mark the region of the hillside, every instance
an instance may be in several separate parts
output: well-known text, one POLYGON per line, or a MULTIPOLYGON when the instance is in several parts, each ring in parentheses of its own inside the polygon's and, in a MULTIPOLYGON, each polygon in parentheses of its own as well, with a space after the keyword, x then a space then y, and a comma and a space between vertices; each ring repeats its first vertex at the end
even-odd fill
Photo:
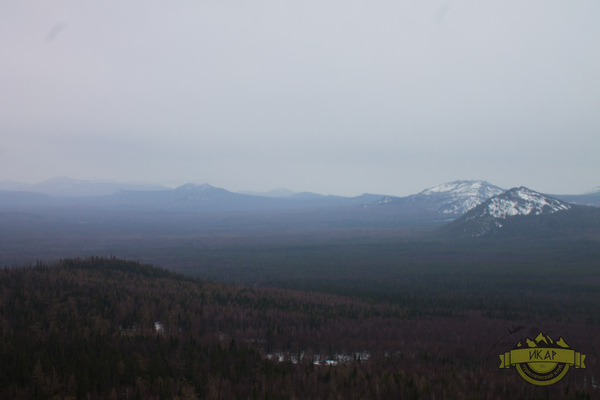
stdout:
MULTIPOLYGON (((355 354, 371 345, 374 339, 366 335, 348 335, 349 329, 387 331, 376 319, 381 318, 382 310, 362 302, 326 295, 310 296, 295 292, 265 289, 236 288, 191 278, 137 263, 113 259, 92 258, 85 260, 64 260, 51 266, 45 265, 0 271, 0 397, 25 399, 48 398, 141 398, 145 399, 202 398, 264 398, 274 393, 285 398, 313 398, 317 394, 335 393, 344 397, 353 392, 368 396, 372 383, 363 378, 366 372, 379 381, 377 370, 356 370, 355 354), (320 368, 319 359, 350 363, 338 370, 346 380, 354 370, 352 389, 328 385, 332 372, 320 368), (306 354, 300 367, 290 362, 290 354, 306 354), (345 350, 344 355, 333 357, 334 349, 345 350), (277 361, 285 355, 286 362, 277 361)), ((378 334, 382 346, 397 346, 378 334)), ((401 376, 398 384, 407 383, 407 377, 401 376)), ((393 391, 397 383, 384 390, 393 391)))
MULTIPOLYGON (((131 398, 153 399, 240 398, 409 398, 438 397, 503 399, 509 396, 519 399, 530 398, 536 389, 506 375, 485 373, 490 368, 497 368, 496 361, 485 359, 509 322, 493 316, 504 312, 503 301, 493 300, 500 308, 488 308, 485 314, 456 303, 462 289, 453 288, 446 299, 406 293, 412 304, 366 301, 351 297, 254 287, 235 287, 187 277, 139 263, 115 259, 90 258, 65 260, 52 265, 42 265, 0 270, 0 397, 26 399, 51 398, 65 399, 80 398, 98 399, 131 398), (437 315, 441 304, 446 308, 458 312, 456 317, 437 315), (414 306, 424 312, 421 316, 409 310, 414 306)), ((571 319, 568 326, 578 325, 578 330, 559 328, 588 355, 597 340, 595 324, 580 325, 578 319, 571 319)), ((588 395, 598 392, 581 385, 581 373, 573 372, 564 381, 581 394, 588 395)), ((593 353, 589 358, 589 369, 598 366, 593 353)), ((547 398, 561 398, 565 393, 561 389, 547 398)), ((581 306, 575 298, 565 307, 581 306)), ((419 282, 423 278, 417 275, 409 279, 419 282)), ((546 293, 543 288, 532 297, 546 293)), ((571 297, 561 296, 562 304, 571 297)))

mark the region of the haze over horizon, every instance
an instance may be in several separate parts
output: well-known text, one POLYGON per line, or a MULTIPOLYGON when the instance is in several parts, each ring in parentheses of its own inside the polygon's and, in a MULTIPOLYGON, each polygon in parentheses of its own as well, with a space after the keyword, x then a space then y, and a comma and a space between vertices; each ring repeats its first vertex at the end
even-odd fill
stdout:
POLYGON ((140 182, 174 186, 185 183, 209 184, 232 191, 266 191, 282 187, 297 191, 353 196, 366 192, 405 196, 448 181, 481 179, 504 188, 524 186, 543 193, 568 194, 585 193, 600 185, 600 73, 600 44, 600 2, 532 1, 528 2, 382 1, 374 3, 331 1, 236 3, 116 2, 86 3, 69 0, 57 2, 4 2, 0 7, 0 45, 3 49, 0 76, 0 180, 36 183, 60 176, 84 180, 140 182))

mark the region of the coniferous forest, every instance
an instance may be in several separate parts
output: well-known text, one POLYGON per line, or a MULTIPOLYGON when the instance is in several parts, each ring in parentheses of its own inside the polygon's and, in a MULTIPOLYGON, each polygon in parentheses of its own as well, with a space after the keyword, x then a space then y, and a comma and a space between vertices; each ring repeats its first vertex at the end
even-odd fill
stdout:
MULTIPOLYGON (((372 281, 360 279, 359 267, 327 286, 326 272, 278 272, 276 277, 266 267, 262 277, 272 283, 269 287, 251 282, 257 271, 231 273, 244 283, 224 284, 112 257, 70 259, 1 270, 0 278, 0 397, 26 399, 385 399, 495 399, 598 398, 598 356, 600 345, 597 306, 599 299, 593 260, 572 260, 570 279, 560 278, 561 251, 554 252, 554 262, 527 270, 514 247, 513 255, 523 269, 519 279, 507 280, 515 271, 468 273, 491 249, 468 253, 459 247, 444 257, 462 265, 461 269, 445 261, 454 279, 431 260, 393 274, 388 267, 373 267, 372 281), (586 369, 573 369, 560 383, 544 388, 525 383, 513 370, 498 370, 498 357, 518 334, 534 335, 541 331, 564 339, 586 356, 586 369), (288 288, 296 280, 302 290, 288 288)), ((317 254, 329 254, 321 248, 317 254)))

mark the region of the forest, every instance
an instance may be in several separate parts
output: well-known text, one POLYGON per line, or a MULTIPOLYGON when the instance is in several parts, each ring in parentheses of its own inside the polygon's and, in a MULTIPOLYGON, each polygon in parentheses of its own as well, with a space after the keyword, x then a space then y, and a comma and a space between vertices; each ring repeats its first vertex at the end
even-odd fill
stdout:
POLYGON ((479 238, 467 240, 438 235, 442 220, 429 225, 391 219, 368 208, 338 210, 229 213, 172 213, 59 207, 45 210, 12 210, 0 214, 0 398, 39 399, 352 399, 506 399, 600 399, 599 379, 600 325, 600 245, 594 230, 583 235, 479 238), (555 339, 561 338, 586 357, 585 368, 570 370, 564 379, 550 387, 537 387, 523 380, 513 369, 500 369, 499 356, 526 338, 533 338, 541 332, 555 339))
POLYGON ((377 237, 362 247, 351 241, 331 240, 328 245, 302 244, 276 243, 267 248, 251 243, 227 254, 247 261, 237 263, 215 250, 209 261, 200 259, 193 277, 189 268, 186 274, 114 257, 84 257, 2 269, 0 280, 0 397, 30 399, 241 399, 339 399, 360 398, 517 399, 598 398, 599 300, 597 261, 599 249, 591 243, 506 244, 501 252, 496 244, 461 245, 403 239, 386 242, 377 237), (499 370, 499 355, 524 335, 533 336, 540 332, 562 338, 587 357, 585 369, 574 369, 553 387, 536 387, 522 380, 513 370, 499 370), (229 263, 227 276, 218 276, 218 262, 229 263), (280 260, 274 247, 281 247, 280 260), (286 268, 274 267, 285 261, 286 268))

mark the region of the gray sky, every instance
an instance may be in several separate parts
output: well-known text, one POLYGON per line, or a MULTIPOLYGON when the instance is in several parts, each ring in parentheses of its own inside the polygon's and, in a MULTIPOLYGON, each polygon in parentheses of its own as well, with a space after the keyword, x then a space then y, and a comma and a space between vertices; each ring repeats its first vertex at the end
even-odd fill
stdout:
POLYGON ((600 185, 600 1, 351 1, 76 1, 3 1, 0 5, 0 178, 32 183, 59 176, 90 180, 110 180, 167 184, 206 183, 232 190, 267 190, 279 187, 327 194, 356 195, 366 192, 408 196, 430 186, 459 179, 483 179, 506 188, 523 185, 548 194, 582 193, 600 185))

